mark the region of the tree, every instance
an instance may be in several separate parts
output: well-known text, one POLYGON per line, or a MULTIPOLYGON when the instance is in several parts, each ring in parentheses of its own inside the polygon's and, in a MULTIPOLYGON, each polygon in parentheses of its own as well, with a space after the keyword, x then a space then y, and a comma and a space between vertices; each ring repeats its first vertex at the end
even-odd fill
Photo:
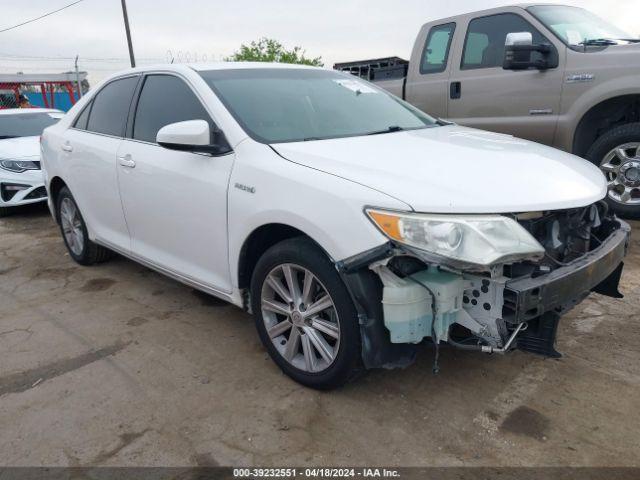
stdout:
POLYGON ((242 44, 239 50, 229 57, 226 58, 227 61, 241 61, 274 62, 309 65, 323 67, 322 57, 310 58, 305 57, 305 50, 297 46, 288 51, 281 43, 274 39, 263 37, 256 41, 252 41, 249 45, 242 44))

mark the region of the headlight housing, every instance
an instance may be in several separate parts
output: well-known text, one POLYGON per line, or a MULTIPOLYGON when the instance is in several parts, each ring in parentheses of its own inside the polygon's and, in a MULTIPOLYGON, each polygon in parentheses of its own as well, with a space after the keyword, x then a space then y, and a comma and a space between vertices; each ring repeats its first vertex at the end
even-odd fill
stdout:
POLYGON ((371 220, 386 236, 395 241, 414 248, 440 262, 458 268, 466 268, 485 269, 493 265, 527 259, 538 260, 544 256, 545 250, 534 237, 513 219, 500 215, 448 215, 405 213, 371 209, 367 209, 366 213, 371 220))
POLYGON ((40 163, 33 161, 12 160, 8 160, 0 160, 0 168, 9 171, 16 173, 22 173, 28 170, 40 170, 40 163))

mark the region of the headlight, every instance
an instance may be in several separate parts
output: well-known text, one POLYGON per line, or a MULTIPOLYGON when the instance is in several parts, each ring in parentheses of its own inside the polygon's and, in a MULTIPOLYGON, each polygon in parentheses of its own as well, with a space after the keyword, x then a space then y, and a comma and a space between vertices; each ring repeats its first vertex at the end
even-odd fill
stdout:
POLYGON ((499 215, 447 215, 404 213, 367 209, 366 213, 376 226, 390 239, 415 248, 439 259, 445 264, 457 267, 488 267, 492 265, 526 259, 536 260, 542 258, 545 251, 535 238, 513 219, 499 215))
POLYGON ((22 173, 28 170, 40 170, 40 166, 39 162, 30 161, 8 160, 0 160, 0 168, 16 173, 22 173))

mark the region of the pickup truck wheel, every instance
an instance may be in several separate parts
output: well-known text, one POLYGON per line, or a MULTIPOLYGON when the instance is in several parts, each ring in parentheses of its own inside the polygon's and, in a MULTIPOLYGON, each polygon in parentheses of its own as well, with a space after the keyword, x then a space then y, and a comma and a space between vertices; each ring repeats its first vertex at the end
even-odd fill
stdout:
POLYGON ((356 376, 361 360, 360 332, 356 311, 349 294, 335 268, 323 252, 310 239, 296 238, 281 242, 272 247, 260 258, 252 276, 251 289, 252 308, 258 332, 262 342, 272 358, 283 371, 294 380, 308 387, 325 390, 338 387, 356 376))
POLYGON ((60 223, 60 227, 63 238, 69 254, 76 262, 82 265, 90 265, 102 262, 111 257, 112 252, 96 244, 90 240, 87 231, 86 225, 78 207, 71 193, 67 187, 63 187, 58 195, 57 202, 57 212, 60 223))
POLYGON ((609 204, 617 214, 629 218, 640 218, 640 123, 632 123, 613 128, 598 138, 589 150, 586 156, 588 160, 599 166, 607 178, 609 185, 607 200, 609 204))

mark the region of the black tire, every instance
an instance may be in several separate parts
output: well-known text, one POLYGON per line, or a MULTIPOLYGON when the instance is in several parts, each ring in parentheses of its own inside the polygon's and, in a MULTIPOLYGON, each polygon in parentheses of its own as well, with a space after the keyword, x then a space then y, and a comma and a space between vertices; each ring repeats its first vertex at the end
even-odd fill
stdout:
POLYGON ((14 209, 10 207, 0 207, 0 218, 9 216, 13 214, 14 213, 14 209))
POLYGON ((274 361, 284 373, 297 382, 308 387, 321 390, 327 390, 339 387, 362 374, 360 329, 355 308, 350 295, 335 268, 321 249, 308 238, 298 237, 280 242, 267 250, 259 260, 253 272, 251 283, 251 304, 256 327, 263 344, 274 361), (296 264, 310 271, 322 284, 331 297, 339 318, 340 336, 338 351, 332 364, 320 372, 308 372, 297 368, 286 360, 277 350, 268 335, 263 316, 261 305, 261 292, 267 276, 274 268, 287 263, 296 264))
POLYGON ((58 194, 56 201, 56 211, 59 222, 60 228, 64 243, 71 258, 79 264, 87 266, 103 262, 112 257, 113 253, 109 250, 91 241, 88 235, 86 224, 72 194, 67 187, 63 187, 58 194), (64 199, 69 199, 77 209, 80 221, 82 233, 84 237, 83 248, 79 253, 75 253, 70 247, 64 233, 61 219, 61 206, 64 199))
MULTIPOLYGON (((630 123, 613 128, 599 137, 590 148, 586 155, 586 159, 598 166, 608 153, 617 147, 626 143, 636 142, 640 142, 640 123, 630 123)), ((620 216, 626 218, 640 219, 640 205, 626 205, 616 201, 607 196, 607 202, 614 212, 620 216)))

